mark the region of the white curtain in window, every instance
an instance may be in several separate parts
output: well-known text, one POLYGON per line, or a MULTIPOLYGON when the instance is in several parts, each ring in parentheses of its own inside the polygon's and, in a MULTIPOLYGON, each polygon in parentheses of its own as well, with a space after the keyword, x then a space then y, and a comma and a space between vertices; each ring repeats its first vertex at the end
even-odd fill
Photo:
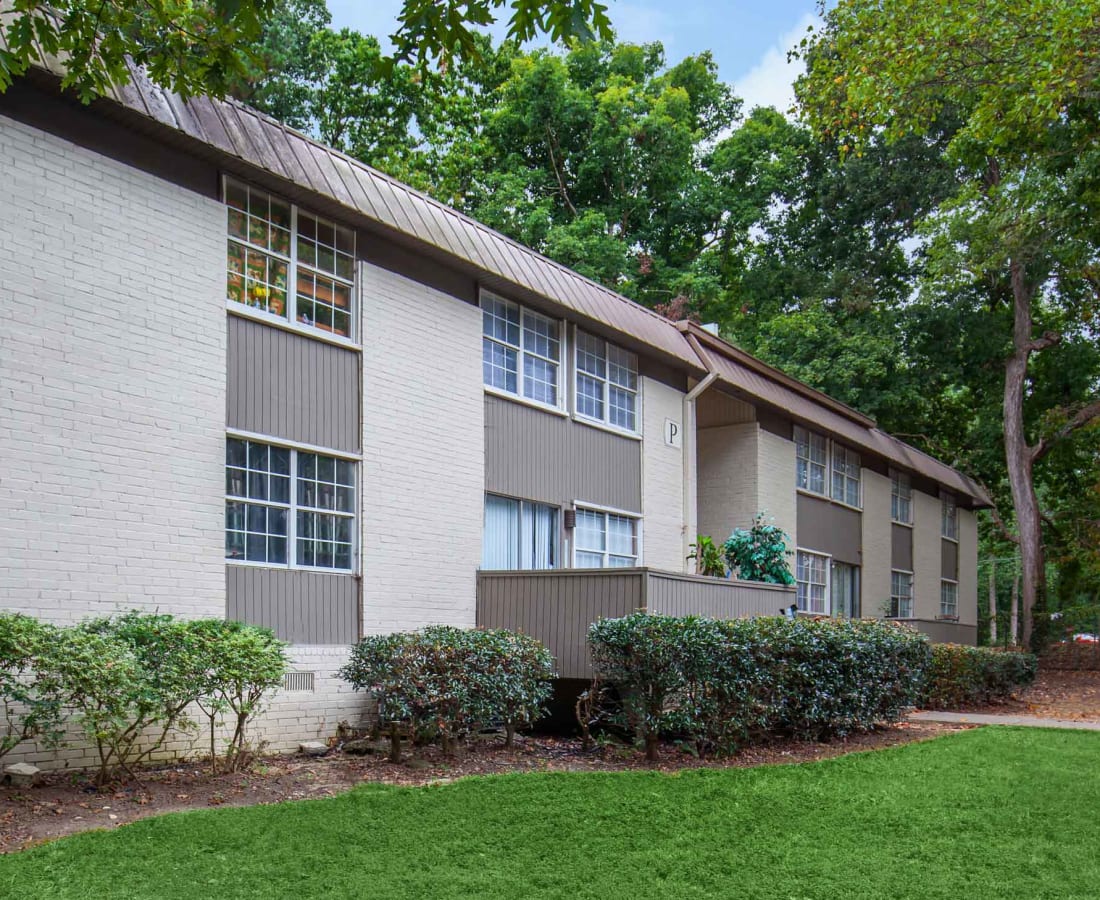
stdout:
POLYGON ((519 561, 519 544, 517 537, 519 530, 519 502, 487 494, 485 503, 482 569, 489 570, 508 570, 520 568, 519 561))
POLYGON ((556 567, 557 521, 557 510, 552 507, 539 504, 522 503, 522 537, 520 569, 547 569, 556 567))

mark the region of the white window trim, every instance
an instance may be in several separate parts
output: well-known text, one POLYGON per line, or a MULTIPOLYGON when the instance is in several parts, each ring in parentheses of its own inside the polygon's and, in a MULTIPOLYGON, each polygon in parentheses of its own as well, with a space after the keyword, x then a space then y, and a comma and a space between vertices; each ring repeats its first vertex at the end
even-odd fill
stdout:
MULTIPOLYGON (((517 391, 513 393, 503 388, 486 384, 483 376, 482 383, 485 393, 524 404, 545 411, 568 417, 569 413, 565 398, 566 392, 566 362, 568 358, 567 323, 564 319, 559 319, 534 310, 492 291, 479 287, 478 292, 478 309, 483 311, 483 301, 486 296, 520 310, 520 332, 517 353, 517 391), (523 336, 524 320, 529 315, 534 316, 556 323, 558 327, 559 355, 557 361, 557 404, 550 404, 525 396, 523 392, 523 359, 529 352, 523 348, 523 336)), ((481 335, 482 341, 488 339, 504 346, 513 347, 485 334, 482 324, 481 335)), ((550 358, 531 353, 536 359, 546 360, 550 358)))
MULTIPOLYGON (((642 438, 642 377, 640 373, 640 358, 637 354, 578 326, 573 326, 571 363, 571 407, 575 421, 617 434, 638 439, 642 438), (603 342, 605 350, 605 365, 609 367, 607 348, 613 346, 621 352, 628 353, 634 357, 637 388, 635 392, 635 427, 632 431, 610 423, 610 387, 614 384, 608 375, 601 379, 587 372, 581 373, 578 365, 579 343, 578 332, 582 332, 589 337, 603 342), (604 419, 598 419, 580 413, 577 395, 579 378, 581 374, 603 382, 604 388, 604 419)), ((624 389, 621 385, 613 385, 624 389)))
MULTIPOLYGON (((361 463, 362 455, 228 428, 225 437, 265 444, 291 450, 290 473, 290 502, 286 504, 231 495, 223 490, 223 502, 240 502, 288 510, 287 533, 287 563, 283 564, 240 559, 223 558, 226 565, 271 569, 304 571, 343 575, 358 574, 360 558, 361 463), (299 452, 327 455, 354 463, 355 508, 351 513, 335 510, 322 510, 315 507, 300 507, 297 501, 297 457, 299 452), (352 519, 352 566, 346 569, 342 568, 299 565, 295 562, 297 549, 297 513, 300 509, 307 512, 318 512, 352 519)), ((223 482, 226 465, 223 461, 223 482)), ((223 542, 226 529, 223 521, 223 542)))
POLYGON ((952 492, 940 491, 939 495, 941 508, 941 538, 955 543, 959 543, 960 520, 958 503, 958 499, 952 492), (954 528, 955 532, 954 536, 948 535, 944 533, 944 520, 943 509, 945 501, 950 499, 953 504, 954 514, 954 528))
POLYGON ((565 559, 566 555, 563 551, 564 537, 563 533, 564 511, 562 505, 518 497, 494 491, 485 491, 485 497, 494 497, 518 503, 544 507, 556 510, 557 514, 557 527, 555 535, 555 548, 557 552, 557 566, 543 569, 519 569, 515 570, 483 569, 479 561, 478 571, 493 572, 515 571, 532 572, 553 572, 565 569, 565 559))
MULTIPOLYGON (((303 268, 348 287, 351 306, 349 313, 350 334, 346 337, 297 321, 297 271, 298 267, 297 236, 299 205, 262 187, 255 186, 250 182, 223 173, 221 180, 221 202, 225 210, 230 209, 227 200, 227 187, 230 182, 247 189, 253 189, 286 203, 291 210, 290 235, 290 255, 286 256, 232 236, 225 230, 225 238, 287 263, 287 316, 284 317, 226 298, 226 309, 240 315, 343 346, 359 348, 359 300, 357 278, 349 280, 305 263, 301 264, 303 268)), ((352 234, 352 247, 353 273, 358 274, 359 264, 357 242, 358 236, 354 228, 307 209, 303 209, 307 216, 348 229, 352 234)))
MULTIPOLYGON (((833 555, 804 547, 796 547, 795 556, 795 568, 796 606, 797 604, 797 557, 799 553, 814 556, 825 560, 825 603, 827 608, 825 612, 819 612, 799 609, 798 611, 803 614, 832 617, 832 575, 833 555)), ((811 496, 819 496, 811 492, 806 492, 811 496)))
POLYGON ((911 476, 907 473, 890 467, 889 474, 891 485, 891 523, 901 525, 909 528, 913 528, 913 509, 914 505, 912 481, 911 476), (909 490, 909 521, 894 518, 893 514, 894 484, 895 475, 903 478, 909 490))
POLYGON ((862 464, 863 454, 846 443, 835 440, 824 433, 804 425, 794 424, 792 432, 792 441, 795 446, 796 457, 795 480, 796 493, 825 501, 863 513, 864 485, 863 472, 865 468, 862 464), (798 485, 798 462, 805 457, 798 456, 798 429, 810 436, 817 436, 825 441, 825 460, 823 464, 810 462, 807 458, 807 465, 824 465, 824 491, 819 492, 798 485), (832 494, 832 484, 834 469, 833 461, 834 447, 838 447, 860 459, 858 484, 859 498, 859 505, 852 505, 843 500, 834 498, 832 494))
POLYGON ((862 510, 863 494, 863 477, 862 454, 845 444, 828 438, 828 481, 829 499, 836 504, 857 510, 862 510), (841 473, 845 480, 845 494, 846 494, 848 482, 852 480, 856 480, 857 494, 857 505, 849 504, 846 499, 839 499, 833 496, 834 455, 838 449, 844 452, 846 460, 849 455, 856 457, 859 461, 858 469, 858 476, 854 479, 846 472, 841 473))
MULTIPOLYGON (((792 439, 795 446, 796 459, 795 476, 796 491, 806 495, 831 500, 831 442, 827 436, 801 425, 795 424, 792 433, 792 439), (806 460, 808 474, 812 466, 821 466, 824 470, 822 482, 822 492, 813 491, 810 487, 803 487, 798 484, 798 465, 801 460, 806 460), (815 436, 821 438, 824 442, 824 462, 820 463, 814 462, 811 457, 803 457, 799 455, 799 430, 807 435, 807 444, 811 447, 815 436)), ((808 477, 807 485, 811 482, 808 477)))
MULTIPOLYGON (((573 510, 584 510, 630 518, 635 521, 635 526, 637 545, 637 556, 635 565, 628 568, 640 568, 644 566, 643 519, 641 513, 602 505, 580 500, 573 500, 573 510)), ((579 568, 576 563, 576 555, 577 551, 575 529, 571 529, 573 533, 569 535, 569 557, 571 568, 579 568)), ((603 570, 608 571, 615 571, 610 567, 605 566, 603 570)), ((582 549, 581 552, 598 552, 596 551, 586 551, 582 549)), ((610 555, 605 549, 604 556, 610 555)))
POLYGON ((958 593, 959 583, 957 579, 941 578, 941 593, 938 618, 951 621, 957 621, 959 618, 959 598, 958 593), (955 585, 955 613, 945 613, 943 608, 942 589, 945 584, 955 585))
POLYGON ((916 618, 915 613, 915 583, 914 572, 907 570, 891 568, 891 583, 890 587, 891 593, 888 599, 892 604, 893 598, 893 574, 899 574, 908 576, 910 589, 909 601, 911 606, 910 616, 892 616, 888 615, 884 618, 905 619, 912 619, 916 618))
POLYGON ((838 566, 845 566, 854 571, 857 588, 856 595, 860 611, 856 618, 863 618, 863 587, 862 566, 837 560, 830 557, 829 572, 829 592, 830 616, 839 618, 839 614, 833 604, 833 571, 838 566))

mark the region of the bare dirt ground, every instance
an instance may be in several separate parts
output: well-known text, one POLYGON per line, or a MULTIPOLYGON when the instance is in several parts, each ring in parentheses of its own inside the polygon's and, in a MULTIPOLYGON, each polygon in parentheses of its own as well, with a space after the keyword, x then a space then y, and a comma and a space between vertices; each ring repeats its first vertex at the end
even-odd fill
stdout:
POLYGON ((1006 701, 976 707, 969 707, 964 711, 975 712, 1027 715, 1049 718, 1076 720, 1100 721, 1100 672, 1093 671, 1041 670, 1035 683, 1006 701))
POLYGON ((260 759, 247 774, 212 775, 198 763, 142 770, 140 781, 96 789, 87 775, 69 772, 48 773, 40 785, 29 789, 0 786, 0 852, 14 851, 48 840, 89 829, 110 829, 151 815, 201 808, 275 803, 292 800, 333 796, 364 782, 417 785, 469 776, 509 772, 658 770, 669 771, 707 766, 718 768, 806 762, 932 738, 959 730, 960 726, 926 723, 900 723, 894 726, 825 743, 783 741, 747 748, 730 759, 700 760, 676 746, 664 746, 660 763, 648 764, 637 750, 620 744, 584 751, 579 740, 547 736, 517 737, 516 747, 507 750, 500 739, 481 741, 456 757, 446 758, 434 747, 420 748, 403 763, 393 764, 378 756, 353 757, 334 750, 323 757, 279 756, 260 759))

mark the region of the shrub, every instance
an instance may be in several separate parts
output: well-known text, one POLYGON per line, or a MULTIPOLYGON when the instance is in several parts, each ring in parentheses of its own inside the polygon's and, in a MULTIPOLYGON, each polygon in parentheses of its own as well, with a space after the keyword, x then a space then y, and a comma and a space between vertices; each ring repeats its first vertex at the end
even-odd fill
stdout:
POLYGON ((0 759, 23 741, 34 738, 42 738, 47 745, 54 745, 60 741, 61 717, 60 701, 57 695, 48 691, 46 685, 38 681, 35 670, 36 660, 53 639, 55 630, 31 617, 19 614, 1 613, 0 618, 0 705, 3 715, 3 729, 0 733, 0 759))
POLYGON ((788 585, 796 583, 786 558, 793 554, 787 547, 789 538, 779 526, 765 524, 764 513, 757 513, 750 529, 736 529, 722 546, 722 553, 730 572, 745 580, 788 585))
POLYGON ((936 644, 933 648, 924 697, 926 705, 943 709, 949 709, 1008 697, 1014 690, 1032 683, 1038 671, 1037 656, 1026 652, 951 644, 936 644))
POLYGON ((400 761, 400 727, 409 727, 414 738, 439 739, 448 753, 461 735, 499 720, 506 726, 509 742, 515 728, 540 716, 550 691, 549 681, 553 676, 552 657, 536 640, 504 631, 465 630, 446 626, 431 626, 420 631, 368 637, 352 648, 351 658, 339 674, 356 688, 371 692, 377 700, 379 721, 391 737, 391 761, 400 761))
POLYGON ((726 567, 721 551, 710 536, 698 535, 696 543, 690 545, 692 552, 685 558, 689 560, 695 560, 697 574, 711 577, 726 578, 726 567))
POLYGON ((631 730, 645 743, 647 758, 655 760, 660 736, 678 736, 693 740, 700 751, 728 752, 739 743, 767 732, 781 731, 812 738, 844 734, 894 720, 919 699, 929 652, 927 640, 910 630, 879 622, 771 618, 720 620, 692 617, 678 618, 637 613, 620 619, 601 620, 589 628, 589 644, 598 680, 617 687, 622 706, 608 717, 631 730))

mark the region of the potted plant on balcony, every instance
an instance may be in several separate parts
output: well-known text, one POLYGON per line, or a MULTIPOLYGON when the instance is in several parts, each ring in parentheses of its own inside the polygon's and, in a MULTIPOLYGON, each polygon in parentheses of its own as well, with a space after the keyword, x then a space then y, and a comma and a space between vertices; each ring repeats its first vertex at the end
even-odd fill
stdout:
POLYGON ((722 546, 722 554, 731 572, 743 580, 785 585, 793 585, 795 581, 787 559, 793 552, 786 547, 790 539, 778 525, 765 523, 765 513, 757 513, 750 529, 736 529, 722 546))
POLYGON ((696 542, 690 545, 692 552, 688 555, 687 560, 695 560, 696 566, 696 573, 703 576, 722 578, 727 577, 727 571, 719 548, 710 536, 699 535, 696 542))

